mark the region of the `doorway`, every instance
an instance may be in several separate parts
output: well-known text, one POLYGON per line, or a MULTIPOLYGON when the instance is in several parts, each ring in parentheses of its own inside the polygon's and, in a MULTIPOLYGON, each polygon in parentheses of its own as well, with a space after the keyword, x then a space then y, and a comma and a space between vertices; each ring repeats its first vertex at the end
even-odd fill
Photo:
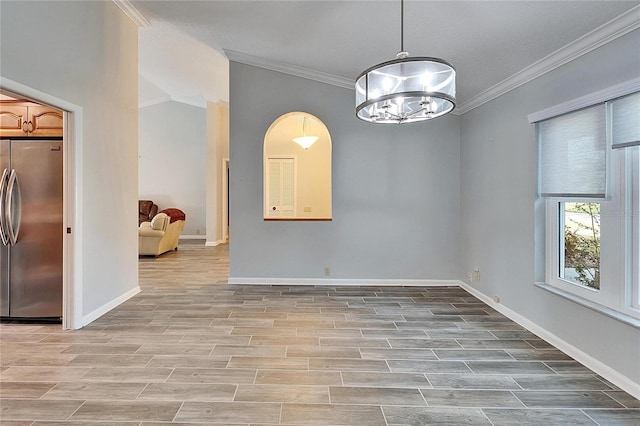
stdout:
POLYGON ((81 263, 76 254, 82 252, 81 216, 77 210, 80 203, 82 194, 77 187, 76 182, 81 182, 81 168, 78 161, 82 160, 78 154, 82 144, 82 108, 65 100, 50 95, 6 78, 0 77, 0 92, 12 97, 16 97, 52 107, 62 111, 63 118, 62 151, 63 162, 62 167, 63 172, 62 205, 62 230, 63 235, 62 258, 62 329, 78 329, 83 327, 81 263))

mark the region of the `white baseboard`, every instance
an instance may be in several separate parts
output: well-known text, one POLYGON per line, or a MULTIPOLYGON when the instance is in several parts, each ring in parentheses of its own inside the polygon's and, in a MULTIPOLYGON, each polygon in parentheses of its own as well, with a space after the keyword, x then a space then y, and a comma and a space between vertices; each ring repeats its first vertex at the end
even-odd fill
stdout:
POLYGON ((523 316, 503 305, 495 302, 492 298, 463 282, 459 280, 458 284, 464 289, 494 309, 554 346, 628 393, 640 400, 640 383, 637 383, 600 361, 596 359, 523 316))
POLYGON ((413 279, 342 279, 320 278, 253 278, 229 277, 228 284, 266 285, 329 285, 352 286, 447 286, 458 286, 460 281, 454 280, 435 280, 413 279))
POLYGON ((208 247, 217 246, 224 243, 224 241, 222 240, 218 240, 216 241, 207 241, 205 244, 205 246, 210 246, 208 247))
POLYGON ((140 287, 136 286, 135 288, 127 292, 107 303, 96 309, 83 317, 83 327, 87 325, 103 315, 137 294, 141 291, 140 287))
POLYGON ((181 234, 179 237, 179 239, 183 239, 187 240, 188 239, 196 239, 205 240, 206 238, 206 236, 201 234, 181 234))

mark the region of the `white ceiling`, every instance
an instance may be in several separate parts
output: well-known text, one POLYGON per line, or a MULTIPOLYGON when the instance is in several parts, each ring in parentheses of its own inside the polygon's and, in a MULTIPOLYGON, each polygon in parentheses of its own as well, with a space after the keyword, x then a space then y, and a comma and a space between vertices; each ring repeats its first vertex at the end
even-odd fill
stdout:
MULTIPOLYGON (((394 0, 324 1, 308 0, 286 1, 198 1, 176 0, 167 1, 137 0, 130 3, 153 25, 140 29, 140 75, 154 86, 175 100, 228 100, 228 72, 222 50, 229 50, 253 57, 258 61, 287 64, 353 81, 361 71, 377 63, 392 59, 400 49, 400 2, 394 0)), ((457 69, 457 96, 459 106, 470 105, 479 95, 555 52, 579 40, 583 51, 585 43, 602 43, 590 33, 626 12, 627 31, 640 27, 640 1, 444 1, 406 0, 405 5, 405 48, 413 56, 431 56, 446 59, 457 69)), ((623 32, 618 28, 614 36, 623 32)))
POLYGON ((169 100, 173 100, 202 107, 206 106, 206 101, 228 100, 228 60, 221 52, 190 36, 167 20, 153 20, 151 26, 139 28, 139 97, 140 107, 169 100))

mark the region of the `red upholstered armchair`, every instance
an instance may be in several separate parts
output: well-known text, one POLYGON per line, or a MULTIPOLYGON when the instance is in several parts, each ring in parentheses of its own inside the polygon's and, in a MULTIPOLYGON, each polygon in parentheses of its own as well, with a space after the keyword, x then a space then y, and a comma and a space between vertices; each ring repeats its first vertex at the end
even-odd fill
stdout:
POLYGON ((155 216, 158 212, 158 207, 153 201, 149 200, 139 200, 139 226, 143 222, 150 222, 155 216))

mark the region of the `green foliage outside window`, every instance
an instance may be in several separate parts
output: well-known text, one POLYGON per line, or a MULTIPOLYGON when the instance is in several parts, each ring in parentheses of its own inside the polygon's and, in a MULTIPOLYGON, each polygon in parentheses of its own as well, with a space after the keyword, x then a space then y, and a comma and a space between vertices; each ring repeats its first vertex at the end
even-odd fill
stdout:
POLYGON ((600 289, 600 203, 565 203, 565 241, 564 245, 565 269, 570 268, 574 269, 577 276, 573 279, 579 284, 596 289, 600 289))

